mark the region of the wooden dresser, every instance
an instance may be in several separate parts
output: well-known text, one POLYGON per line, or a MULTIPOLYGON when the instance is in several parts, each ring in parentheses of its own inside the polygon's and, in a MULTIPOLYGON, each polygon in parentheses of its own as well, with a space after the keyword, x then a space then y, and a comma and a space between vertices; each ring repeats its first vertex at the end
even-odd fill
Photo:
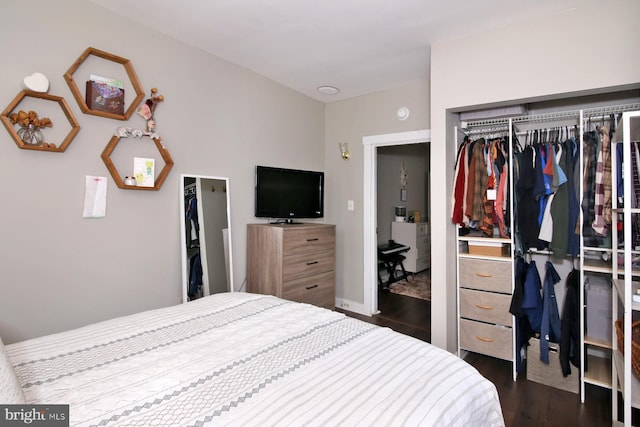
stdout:
POLYGON ((323 224, 249 224, 247 230, 247 291, 253 293, 271 294, 289 300, 311 304, 331 309, 335 309, 335 225, 323 224))

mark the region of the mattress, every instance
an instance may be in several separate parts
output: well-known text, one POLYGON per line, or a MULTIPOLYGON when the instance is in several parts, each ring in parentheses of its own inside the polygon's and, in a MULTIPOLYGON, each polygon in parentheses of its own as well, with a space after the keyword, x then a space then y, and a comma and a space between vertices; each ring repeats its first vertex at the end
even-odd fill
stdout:
POLYGON ((268 296, 243 293, 225 293, 210 296, 185 304, 144 312, 6 346, 7 353, 27 402, 33 404, 69 404, 71 426, 134 426, 225 425, 236 426, 421 425, 500 426, 504 423, 496 387, 464 361, 432 345, 378 326, 354 319, 337 312, 268 296))

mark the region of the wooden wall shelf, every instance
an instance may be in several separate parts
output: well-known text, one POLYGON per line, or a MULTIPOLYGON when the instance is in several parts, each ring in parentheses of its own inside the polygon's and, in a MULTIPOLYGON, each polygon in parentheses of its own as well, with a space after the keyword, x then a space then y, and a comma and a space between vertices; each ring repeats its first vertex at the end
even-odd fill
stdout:
POLYGON ((16 96, 0 115, 0 119, 19 148, 33 150, 59 152, 64 152, 79 131, 80 126, 63 97, 27 90, 23 90, 16 96), (40 145, 35 145, 25 144, 17 133, 14 124, 10 121, 9 116, 18 106, 25 97, 29 97, 41 99, 58 103, 65 115, 71 126, 71 130, 60 144, 53 148, 40 145))
POLYGON ((119 120, 128 120, 144 98, 144 91, 140 83, 134 68, 130 60, 92 47, 88 47, 73 64, 64 75, 64 77, 79 106, 83 113, 119 120), (86 100, 75 81, 73 75, 87 58, 92 55, 110 61, 122 64, 127 74, 136 95, 126 110, 124 115, 115 114, 101 111, 93 110, 88 107, 86 100))
POLYGON ((170 154, 164 146, 160 137, 152 138, 153 141, 161 156, 164 161, 164 166, 154 181, 155 185, 152 187, 132 186, 124 184, 122 176, 117 169, 110 157, 111 154, 114 150, 121 139, 121 136, 114 135, 106 146, 101 155, 102 158, 117 186, 122 189, 137 190, 156 191, 160 189, 174 163, 170 154))

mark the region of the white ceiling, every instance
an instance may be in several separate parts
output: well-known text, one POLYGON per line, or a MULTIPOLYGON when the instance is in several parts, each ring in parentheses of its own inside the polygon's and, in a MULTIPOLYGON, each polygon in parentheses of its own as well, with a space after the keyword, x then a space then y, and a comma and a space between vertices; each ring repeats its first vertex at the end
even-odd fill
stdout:
MULTIPOLYGON (((388 89, 429 77, 430 45, 435 42, 457 38, 500 26, 539 17, 544 32, 544 16, 565 13, 573 9, 604 0, 223 0, 89 0, 95 3, 169 35, 185 43, 202 49, 228 61, 249 69, 313 98, 326 102, 349 98, 388 89), (321 85, 330 85, 341 89, 337 96, 322 95, 315 90, 321 85)), ((598 25, 595 16, 593 25, 598 25)))

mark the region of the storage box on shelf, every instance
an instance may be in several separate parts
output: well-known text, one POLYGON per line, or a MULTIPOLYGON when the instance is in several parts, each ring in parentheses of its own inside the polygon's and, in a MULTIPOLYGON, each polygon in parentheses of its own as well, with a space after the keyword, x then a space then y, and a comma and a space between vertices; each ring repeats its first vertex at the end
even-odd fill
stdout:
POLYGON ((497 256, 495 257, 509 256, 509 245, 500 242, 470 241, 468 244, 468 248, 469 254, 475 255, 486 256, 497 256))
POLYGON ((559 356, 559 345, 556 343, 549 343, 549 364, 543 363, 540 359, 540 340, 536 338, 531 338, 529 347, 527 349, 527 379, 536 382, 567 391, 578 394, 579 392, 579 369, 573 369, 571 374, 564 378, 560 365, 559 356))

